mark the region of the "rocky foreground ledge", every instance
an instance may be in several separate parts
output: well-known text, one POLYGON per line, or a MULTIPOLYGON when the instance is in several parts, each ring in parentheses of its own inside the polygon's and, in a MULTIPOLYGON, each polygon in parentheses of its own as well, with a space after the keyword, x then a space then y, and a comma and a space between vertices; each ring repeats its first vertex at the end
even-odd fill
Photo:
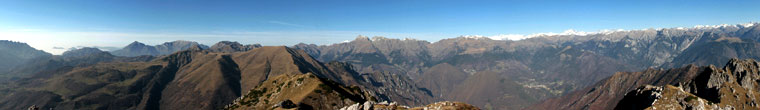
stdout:
POLYGON ((760 82, 760 75, 758 71, 760 67, 757 62, 751 59, 744 60, 732 59, 724 68, 720 69, 710 66, 704 71, 699 74, 693 79, 673 85, 657 86, 646 85, 628 93, 624 97, 617 105, 615 109, 621 110, 634 109, 643 109, 652 110, 660 108, 675 109, 715 110, 748 110, 752 109, 756 110, 760 108, 758 104, 760 97, 760 87, 758 82, 760 82))
POLYGON ((760 71, 760 66, 757 61, 750 59, 742 60, 733 58, 722 68, 714 66, 698 66, 690 65, 682 68, 664 69, 650 69, 640 72, 620 72, 606 79, 599 82, 595 85, 582 90, 577 91, 565 96, 545 101, 529 109, 540 110, 567 110, 587 109, 598 110, 608 110, 612 109, 621 110, 637 110, 674 109, 697 110, 756 110, 760 109, 760 71))
POLYGON ((480 110, 480 109, 472 105, 461 102, 452 102, 448 101, 438 102, 421 107, 412 107, 400 105, 394 102, 389 103, 384 101, 384 102, 377 103, 373 101, 369 101, 362 103, 358 103, 348 106, 342 108, 339 110, 480 110))

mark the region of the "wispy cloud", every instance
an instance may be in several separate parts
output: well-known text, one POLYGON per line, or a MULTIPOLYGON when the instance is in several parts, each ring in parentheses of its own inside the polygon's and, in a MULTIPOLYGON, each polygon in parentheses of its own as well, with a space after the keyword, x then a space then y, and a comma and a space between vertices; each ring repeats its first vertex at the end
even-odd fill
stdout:
POLYGON ((268 21, 268 23, 276 24, 281 25, 288 26, 297 27, 304 28, 309 26, 303 25, 292 23, 280 21, 276 21, 272 20, 274 21, 268 21))

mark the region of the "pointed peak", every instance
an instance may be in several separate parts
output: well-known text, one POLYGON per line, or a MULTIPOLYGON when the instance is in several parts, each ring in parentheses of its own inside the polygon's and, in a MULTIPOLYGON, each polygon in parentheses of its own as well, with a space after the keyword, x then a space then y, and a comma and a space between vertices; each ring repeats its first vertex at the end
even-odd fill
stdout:
POLYGON ((144 44, 138 41, 133 41, 135 42, 130 43, 130 45, 135 44, 143 44, 144 46, 144 44))
POLYGON ((145 44, 137 41, 135 41, 126 46, 127 47, 141 46, 145 46, 145 44))

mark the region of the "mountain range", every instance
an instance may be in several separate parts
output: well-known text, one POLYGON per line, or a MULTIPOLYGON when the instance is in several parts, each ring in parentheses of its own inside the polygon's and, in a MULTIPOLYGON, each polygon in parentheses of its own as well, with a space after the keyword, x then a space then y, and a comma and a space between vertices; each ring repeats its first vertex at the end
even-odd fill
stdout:
POLYGON ((202 49, 208 48, 208 46, 200 44, 196 42, 179 40, 177 41, 167 42, 160 45, 150 46, 136 41, 131 43, 125 47, 119 50, 116 50, 112 52, 114 55, 125 56, 130 56, 151 55, 153 56, 170 54, 178 51, 195 48, 202 49))
POLYGON ((554 35, 536 35, 536 37, 517 41, 503 40, 494 40, 484 37, 465 36, 432 42, 410 39, 395 39, 380 37, 370 37, 360 36, 350 42, 327 45, 299 44, 292 47, 304 50, 321 61, 339 61, 351 63, 361 72, 382 71, 407 75, 424 88, 430 89, 434 95, 447 100, 464 101, 483 108, 506 109, 522 109, 548 98, 561 96, 594 84, 598 81, 611 76, 616 72, 637 71, 649 68, 675 68, 691 64, 700 66, 719 65, 732 58, 758 58, 757 46, 760 30, 756 22, 749 24, 709 26, 705 27, 652 29, 608 32, 583 35, 568 34, 554 35))
POLYGON ((618 103, 632 104, 651 99, 649 94, 659 94, 655 99, 669 102, 638 106, 633 108, 664 107, 680 103, 679 107, 727 108, 743 109, 757 107, 729 100, 737 100, 751 103, 754 96, 739 98, 723 98, 730 95, 744 94, 724 92, 736 90, 754 94, 753 76, 752 67, 735 65, 756 65, 755 61, 738 59, 760 59, 760 30, 758 23, 733 25, 724 25, 688 28, 673 28, 604 32, 580 35, 573 34, 540 35, 519 41, 495 40, 484 37, 465 36, 432 42, 422 40, 359 36, 352 41, 327 45, 307 44, 303 43, 290 46, 262 46, 258 44, 243 45, 237 42, 223 41, 209 47, 192 41, 173 41, 152 47, 136 41, 119 50, 107 52, 94 48, 82 48, 68 51, 61 55, 52 55, 35 49, 23 43, 10 41, 2 41, 4 52, 0 54, 4 72, 0 81, 0 109, 22 109, 35 104, 43 108, 68 109, 254 109, 283 108, 326 109, 363 108, 356 104, 376 107, 399 106, 406 109, 434 105, 440 101, 460 101, 468 104, 441 102, 437 104, 461 105, 466 108, 470 106, 486 109, 604 109, 629 108, 618 103), (727 85, 703 84, 704 80, 719 80, 727 85), (731 65, 721 69, 708 65, 722 65, 728 60, 731 65), (702 78, 705 74, 717 77, 702 78), (703 91, 714 92, 705 95, 703 91))
MULTIPOLYGON (((59 57, 66 59, 72 57, 81 58, 86 60, 61 60, 62 64, 51 64, 45 63, 37 65, 65 65, 54 67, 44 68, 39 72, 28 75, 24 77, 3 83, 2 90, 3 94, 0 99, 1 109, 20 109, 33 105, 39 105, 43 108, 68 109, 220 109, 242 95, 246 91, 250 90, 271 78, 285 75, 296 76, 300 74, 310 74, 328 81, 337 81, 329 84, 333 86, 352 84, 356 89, 367 88, 373 90, 366 94, 377 98, 375 100, 392 100, 404 103, 432 103, 432 97, 425 92, 415 87, 413 83, 392 75, 385 77, 379 73, 361 74, 353 71, 349 65, 336 62, 325 64, 315 60, 302 51, 283 47, 261 47, 252 50, 229 53, 198 49, 189 49, 154 58, 130 57, 116 57, 93 48, 86 48, 69 51, 59 57), (79 56, 79 52, 86 53, 101 53, 106 55, 90 54, 79 56), (82 65, 64 66, 68 63, 76 63, 82 65), (116 60, 120 58, 125 59, 142 59, 129 61, 125 60, 116 60), (93 59, 107 59, 105 60, 91 60, 93 59), (39 96, 35 98, 28 98, 32 96, 39 96)), ((309 103, 313 107, 341 108, 341 105, 330 105, 322 106, 309 103)), ((58 56, 54 56, 51 60, 56 60, 58 56)))

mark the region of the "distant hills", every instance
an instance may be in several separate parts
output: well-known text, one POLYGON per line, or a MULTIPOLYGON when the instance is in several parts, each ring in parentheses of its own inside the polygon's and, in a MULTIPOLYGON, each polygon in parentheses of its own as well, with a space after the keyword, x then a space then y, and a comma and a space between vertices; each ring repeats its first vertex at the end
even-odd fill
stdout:
MULTIPOLYGON (((370 77, 354 72, 349 65, 337 63, 324 64, 311 58, 305 52, 285 47, 261 47, 249 51, 229 53, 219 53, 206 50, 195 50, 191 49, 177 52, 148 61, 98 61, 98 65, 50 68, 20 79, 5 83, 0 90, 4 92, 0 97, 0 109, 20 109, 33 105, 37 105, 43 108, 70 109, 220 109, 248 91, 275 77, 284 75, 295 76, 308 73, 328 81, 336 81, 336 84, 324 83, 332 86, 345 85, 349 84, 354 85, 356 89, 368 89, 369 92, 363 95, 372 96, 378 100, 394 100, 402 103, 417 104, 433 103, 433 97, 418 89, 409 81, 404 83, 400 82, 399 77, 382 77, 383 75, 370 77), (405 90, 403 91, 386 91, 388 90, 405 90)), ((65 55, 76 55, 75 52, 89 52, 96 49, 85 48, 71 51, 65 55)), ((337 105, 313 105, 321 103, 306 103, 313 107, 342 108, 337 105)), ((62 60, 63 63, 80 60, 62 60)), ((272 104, 283 100, 270 100, 272 104)), ((110 58, 107 56, 96 56, 100 58, 110 58)), ((297 103, 302 101, 291 99, 297 103)), ((318 94, 315 98, 321 98, 318 94)))
POLYGON ((168 42, 158 45, 152 46, 146 45, 142 43, 136 41, 131 43, 125 47, 119 50, 116 50, 112 52, 114 55, 123 56, 130 56, 151 55, 153 56, 170 54, 179 51, 194 48, 201 49, 205 49, 209 47, 196 42, 179 40, 177 41, 168 42))

